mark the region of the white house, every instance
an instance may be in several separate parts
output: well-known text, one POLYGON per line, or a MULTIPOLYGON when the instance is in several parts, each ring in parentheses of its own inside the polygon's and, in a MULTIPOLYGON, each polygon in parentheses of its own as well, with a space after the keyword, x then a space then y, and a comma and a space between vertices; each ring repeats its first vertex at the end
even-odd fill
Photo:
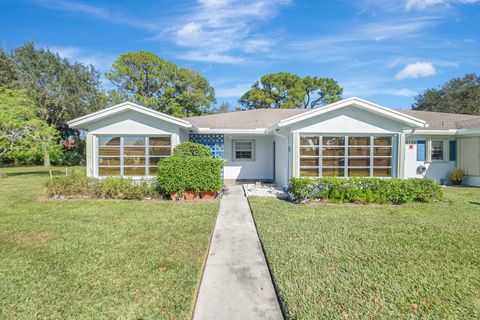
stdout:
POLYGON ((448 173, 457 166, 466 173, 465 184, 480 186, 480 116, 463 115, 405 110, 393 110, 359 98, 353 97, 315 109, 265 109, 241 111, 179 119, 130 102, 120 104, 70 121, 68 126, 87 131, 87 174, 92 177, 119 176, 142 178, 156 175, 158 161, 171 155, 173 146, 185 141, 197 142, 209 146, 214 157, 225 158, 224 179, 228 181, 249 180, 271 180, 282 186, 288 185, 289 178, 303 176, 313 177, 322 176, 364 176, 408 178, 413 177, 429 177, 441 182, 447 182, 448 173))

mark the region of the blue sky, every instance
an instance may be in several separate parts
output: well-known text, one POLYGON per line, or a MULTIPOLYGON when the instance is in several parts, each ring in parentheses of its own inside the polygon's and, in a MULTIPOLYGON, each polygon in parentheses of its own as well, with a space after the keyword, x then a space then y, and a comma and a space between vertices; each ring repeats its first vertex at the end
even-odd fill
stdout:
POLYGON ((357 96, 394 108, 410 108, 414 96, 427 88, 439 86, 449 79, 471 72, 480 73, 480 0, 374 0, 340 1, 274 0, 116 1, 84 1, 42 0, 20 1, 0 0, 0 39, 4 47, 10 49, 22 45, 25 41, 33 40, 40 46, 47 47, 70 59, 93 64, 103 72, 108 71, 112 63, 119 54, 132 51, 150 51, 183 67, 195 69, 207 78, 215 89, 218 102, 229 101, 234 107, 239 96, 264 74, 283 71, 306 75, 335 78, 344 89, 344 97, 357 96))

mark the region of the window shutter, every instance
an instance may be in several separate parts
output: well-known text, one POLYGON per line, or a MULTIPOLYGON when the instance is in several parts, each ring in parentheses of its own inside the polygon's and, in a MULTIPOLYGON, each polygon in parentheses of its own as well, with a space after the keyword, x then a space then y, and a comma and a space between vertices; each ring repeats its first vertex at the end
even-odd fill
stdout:
POLYGON ((424 140, 418 140, 417 143, 417 161, 425 161, 426 159, 426 141, 424 140))
POLYGON ((456 141, 449 141, 449 161, 456 161, 456 157, 457 149, 456 147, 457 145, 456 141))

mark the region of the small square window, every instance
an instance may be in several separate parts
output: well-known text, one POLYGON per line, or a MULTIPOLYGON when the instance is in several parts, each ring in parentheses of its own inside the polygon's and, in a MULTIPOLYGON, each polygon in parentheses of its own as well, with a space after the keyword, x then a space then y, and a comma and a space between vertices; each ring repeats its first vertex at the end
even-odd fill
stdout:
POLYGON ((254 141, 233 141, 233 160, 254 160, 254 141))
POLYGON ((444 160, 444 141, 442 140, 432 140, 431 143, 431 160, 434 161, 440 161, 444 160))

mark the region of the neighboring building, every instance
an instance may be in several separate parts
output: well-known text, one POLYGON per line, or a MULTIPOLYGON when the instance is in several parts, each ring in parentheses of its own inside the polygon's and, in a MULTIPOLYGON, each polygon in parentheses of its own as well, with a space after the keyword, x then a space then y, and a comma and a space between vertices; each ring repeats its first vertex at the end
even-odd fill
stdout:
POLYGON ((142 178, 157 175, 156 165, 162 158, 170 156, 175 145, 185 141, 191 141, 208 145, 212 151, 212 156, 227 159, 224 171, 224 180, 271 180, 284 187, 291 177, 306 176, 366 176, 407 178, 414 177, 429 177, 441 182, 447 182, 448 173, 457 166, 466 173, 465 184, 480 186, 480 116, 475 116, 407 110, 394 110, 354 97, 314 109, 259 109, 179 119, 133 103, 124 103, 69 121, 70 127, 87 131, 87 172, 89 176, 98 178, 114 175, 142 178))

